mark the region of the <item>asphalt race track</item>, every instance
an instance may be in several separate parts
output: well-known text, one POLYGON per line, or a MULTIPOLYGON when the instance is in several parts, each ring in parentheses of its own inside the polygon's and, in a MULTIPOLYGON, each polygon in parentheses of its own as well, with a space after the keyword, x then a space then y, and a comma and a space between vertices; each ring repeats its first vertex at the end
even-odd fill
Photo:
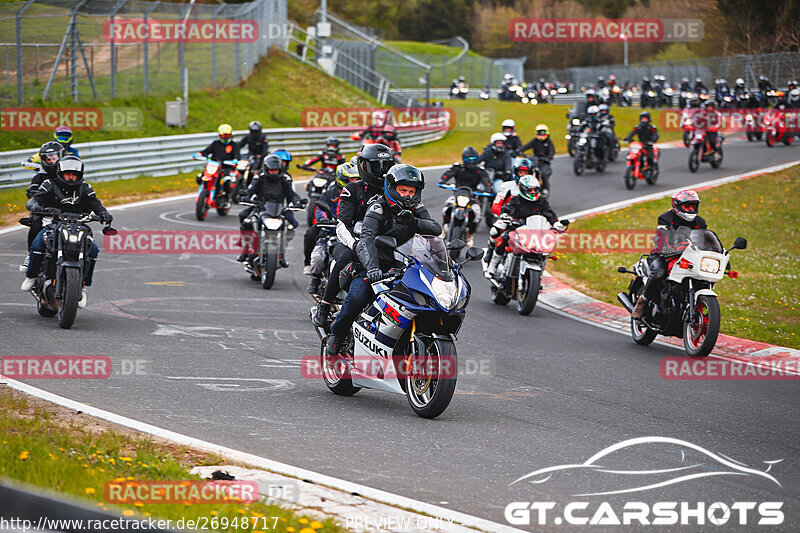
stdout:
MULTIPOLYGON (((320 380, 306 379, 299 372, 300 359, 319 354, 319 342, 307 316, 312 304, 302 272, 302 225, 289 251, 290 269, 279 270, 274 288, 266 292, 243 271, 233 255, 114 255, 101 252, 87 309, 80 311, 72 330, 60 330, 55 320, 38 316, 32 297, 18 290, 24 276, 16 270, 24 258, 25 230, 0 236, 2 355, 96 354, 109 356, 119 373, 123 361, 144 361, 140 375, 116 374, 106 380, 30 380, 33 386, 167 429, 268 458, 504 523, 504 510, 510 502, 556 502, 558 509, 572 501, 588 501, 590 510, 606 500, 619 512, 626 502, 688 501, 694 508, 697 502, 783 502, 784 521, 771 531, 800 531, 800 413, 800 391, 793 381, 664 381, 659 374, 659 358, 682 353, 656 344, 643 349, 628 337, 565 318, 538 307, 529 318, 517 315, 512 303, 503 308, 490 303, 488 286, 476 262, 466 268, 474 292, 457 345, 462 373, 452 405, 437 421, 418 419, 402 396, 364 390, 350 398, 333 396, 320 380), (574 496, 630 488, 597 473, 571 472, 539 483, 511 482, 533 471, 565 464, 580 464, 607 447, 624 440, 650 436, 682 439, 774 477, 728 471, 726 466, 700 455, 682 458, 676 447, 649 444, 626 450, 606 467, 654 470, 698 464, 705 476, 649 491, 599 496, 574 496)), ((573 175, 568 157, 554 160, 551 204, 562 215, 628 198, 800 159, 798 148, 733 141, 727 144, 722 169, 703 164, 697 174, 688 173, 686 148, 662 150, 660 183, 627 191, 623 185, 624 153, 603 175, 588 169, 581 178, 573 175)), ((183 200, 113 211, 118 230, 237 229, 236 210, 225 218, 212 211, 204 223, 194 220, 193 200, 183 200)), ((448 192, 434 187, 441 171, 428 171, 424 202, 437 216, 448 192)), ((753 531, 759 515, 753 509, 747 526, 729 520, 724 531, 753 531)), ((484 247, 487 229, 483 225, 474 243, 484 247)), ((601 528, 615 532, 641 529, 631 525, 601 528)), ((654 483, 648 475, 646 480, 622 481, 637 487, 654 483)), ((706 526, 673 526, 670 530, 709 530, 706 526)))

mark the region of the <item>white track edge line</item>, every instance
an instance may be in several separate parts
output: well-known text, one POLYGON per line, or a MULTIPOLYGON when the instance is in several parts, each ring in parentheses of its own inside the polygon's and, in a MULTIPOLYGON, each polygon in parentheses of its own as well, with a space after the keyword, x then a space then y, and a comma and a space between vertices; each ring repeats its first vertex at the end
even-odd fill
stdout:
POLYGON ((204 451, 215 453, 227 459, 241 462, 277 473, 299 478, 347 492, 356 493, 366 498, 390 505, 424 513, 434 517, 446 519, 465 526, 488 531, 516 533, 522 530, 449 509, 333 477, 215 444, 155 426, 69 399, 12 379, 3 378, 0 382, 14 389, 70 409, 81 411, 87 415, 102 419, 131 429, 149 434, 204 451))

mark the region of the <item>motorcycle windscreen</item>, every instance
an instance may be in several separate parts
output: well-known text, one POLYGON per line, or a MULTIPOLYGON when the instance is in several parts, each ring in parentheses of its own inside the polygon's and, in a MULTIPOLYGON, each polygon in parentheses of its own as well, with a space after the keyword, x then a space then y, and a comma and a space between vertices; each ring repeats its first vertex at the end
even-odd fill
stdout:
POLYGON ((454 277, 451 260, 448 254, 444 241, 440 237, 416 235, 402 245, 398 247, 398 251, 417 260, 423 266, 443 281, 452 281, 454 277))
POLYGON ((283 210, 282 204, 278 202, 272 201, 267 201, 264 205, 265 214, 271 218, 279 218, 283 210))
POLYGON ((719 253, 724 253, 724 248, 714 232, 710 230, 695 229, 690 232, 689 241, 696 247, 701 250, 719 253))

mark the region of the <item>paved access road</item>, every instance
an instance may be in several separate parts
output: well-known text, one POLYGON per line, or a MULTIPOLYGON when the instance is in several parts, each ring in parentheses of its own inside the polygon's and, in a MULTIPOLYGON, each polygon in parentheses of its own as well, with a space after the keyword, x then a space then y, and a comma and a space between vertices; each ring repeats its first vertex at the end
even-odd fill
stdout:
MULTIPOLYGON (((23 276, 15 270, 23 257, 24 231, 0 236, 2 354, 98 354, 110 356, 118 371, 125 361, 144 361, 144 375, 116 375, 106 380, 30 381, 34 386, 126 416, 212 442, 504 523, 504 510, 511 501, 553 501, 561 508, 571 501, 611 502, 620 514, 625 501, 784 502, 785 521, 771 530, 798 531, 800 485, 798 391, 797 382, 676 382, 659 378, 659 357, 681 353, 663 346, 639 347, 628 337, 580 323, 537 308, 529 318, 492 304, 478 264, 466 267, 474 293, 457 347, 464 373, 449 409, 434 422, 416 417, 401 396, 365 391, 351 398, 334 397, 321 382, 302 378, 298 369, 299 359, 318 354, 319 342, 307 319, 312 300, 304 291, 308 279, 301 274, 302 227, 290 250, 291 269, 279 271, 274 289, 264 292, 230 255, 101 255, 88 309, 81 311, 72 330, 60 330, 54 320, 38 317, 31 297, 17 290, 23 276), (649 436, 680 438, 772 475, 777 482, 760 475, 718 475, 734 470, 695 451, 682 456, 677 446, 649 444, 616 452, 599 463, 614 470, 657 470, 702 464, 691 470, 709 476, 658 489, 630 494, 574 497, 578 494, 619 490, 663 481, 660 474, 608 478, 599 473, 574 472, 540 483, 510 483, 529 472, 558 465, 582 463, 601 450, 623 440, 649 436), (472 372, 483 363, 484 374, 472 372)), ((623 187, 623 157, 604 174, 572 175, 570 159, 555 160, 551 200, 556 212, 564 214, 647 193, 778 164, 800 158, 798 149, 732 142, 727 145, 724 167, 715 171, 705 164, 695 176, 686 169, 686 149, 663 150, 659 185, 628 191, 623 187)), ((236 216, 220 217, 212 212, 204 224, 194 220, 192 199, 113 212, 118 229, 235 229, 236 216)), ((431 186, 425 191, 425 204, 437 213, 447 192, 431 186)), ((731 526, 738 514, 724 528, 754 532, 754 515, 747 526, 731 526)), ((428 183, 434 184, 441 172, 428 171, 428 183)), ((485 226, 475 240, 484 245, 485 226)), ((707 530, 707 525, 672 530, 707 530)), ((637 530, 632 525, 602 530, 637 530)))

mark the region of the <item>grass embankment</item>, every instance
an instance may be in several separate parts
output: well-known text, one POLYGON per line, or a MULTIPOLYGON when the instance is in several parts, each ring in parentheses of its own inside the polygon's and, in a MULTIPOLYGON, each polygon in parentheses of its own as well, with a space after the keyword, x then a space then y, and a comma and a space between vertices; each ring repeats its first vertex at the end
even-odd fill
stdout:
POLYGON ((173 520, 173 526, 178 519, 218 518, 220 526, 214 530, 247 531, 269 530, 292 533, 339 532, 344 531, 329 519, 322 522, 281 507, 262 503, 174 504, 132 502, 126 505, 108 504, 104 498, 104 488, 107 482, 123 483, 128 481, 159 480, 199 480, 198 476, 188 475, 189 469, 198 465, 221 465, 225 463, 220 457, 165 443, 158 443, 135 434, 124 434, 100 425, 95 421, 0 386, 0 476, 78 498, 89 504, 122 515, 137 518, 150 517, 173 520), (235 518, 239 527, 222 528, 221 524, 233 524, 235 518), (244 516, 248 525, 257 527, 241 527, 244 516))
MULTIPOLYGON (((748 238, 747 250, 734 250, 731 255, 732 268, 740 274, 738 279, 725 278, 717 287, 722 313, 721 332, 736 336, 800 349, 800 284, 796 266, 800 259, 800 167, 796 166, 789 169, 701 191, 701 215, 726 247, 730 247, 737 236, 748 238)), ((603 301, 617 304, 616 294, 627 287, 631 276, 617 273, 616 268, 621 265, 629 267, 638 259, 639 254, 612 254, 574 253, 560 256, 558 261, 547 264, 549 270, 582 291, 603 301)), ((621 210, 580 220, 571 225, 572 229, 654 229, 657 217, 670 208, 670 198, 640 204, 621 210)))
MULTIPOLYGON (((466 146, 472 146, 481 151, 488 143, 490 135, 501 130, 500 125, 503 120, 509 118, 515 120, 517 132, 524 144, 528 142, 535 136, 535 126, 540 123, 548 124, 557 154, 566 154, 566 113, 570 106, 544 104, 534 105, 517 102, 465 100, 446 100, 443 105, 454 110, 458 119, 455 128, 439 141, 404 150, 403 160, 420 166, 451 163, 460 159, 461 150, 466 146), (459 123, 468 118, 474 122, 483 124, 487 121, 492 125, 480 129, 464 126, 459 123)), ((629 133, 638 120, 641 109, 612 107, 611 111, 616 120, 616 133, 621 138, 629 133)), ((664 142, 682 139, 682 132, 662 132, 659 141, 664 142)), ((661 110, 650 110, 654 124, 658 124, 661 110)))
MULTIPOLYGON (((340 80, 329 76, 290 57, 273 48, 269 54, 259 62, 252 76, 235 87, 197 91, 189 93, 189 114, 186 128, 176 128, 165 125, 165 100, 178 96, 178 86, 176 81, 174 96, 160 96, 125 98, 79 104, 85 107, 129 107, 142 110, 143 122, 141 129, 134 131, 109 131, 75 132, 75 143, 215 131, 221 122, 228 122, 236 130, 246 129, 251 121, 259 120, 265 128, 298 127, 302 110, 308 107, 359 107, 376 105, 376 101, 366 93, 340 80)), ((52 131, 32 132, 1 132, 2 150, 30 149, 34 151, 44 142, 51 138, 52 131)), ((76 107, 72 100, 52 101, 31 103, 32 106, 62 107, 76 107)))

